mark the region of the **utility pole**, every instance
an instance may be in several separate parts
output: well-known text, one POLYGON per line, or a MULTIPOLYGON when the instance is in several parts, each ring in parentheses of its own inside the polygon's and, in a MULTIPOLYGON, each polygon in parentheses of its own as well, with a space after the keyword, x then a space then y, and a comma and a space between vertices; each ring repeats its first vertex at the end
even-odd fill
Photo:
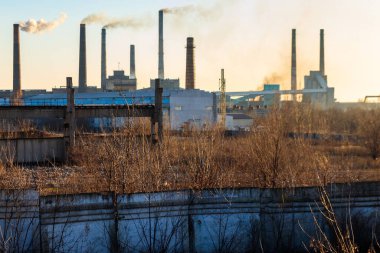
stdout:
POLYGON ((219 99, 221 119, 221 124, 224 128, 225 127, 226 117, 226 81, 224 75, 224 69, 221 69, 221 77, 219 81, 220 98, 219 99))

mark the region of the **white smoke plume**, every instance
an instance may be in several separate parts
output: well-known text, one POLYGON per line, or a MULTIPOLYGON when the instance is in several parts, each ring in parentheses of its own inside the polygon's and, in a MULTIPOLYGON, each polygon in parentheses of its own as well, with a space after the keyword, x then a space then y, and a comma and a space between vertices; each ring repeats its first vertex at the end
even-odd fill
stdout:
POLYGON ((143 27, 149 24, 150 20, 148 19, 144 19, 122 18, 118 18, 108 17, 107 15, 103 14, 91 14, 82 20, 81 24, 98 24, 103 25, 103 28, 107 29, 129 27, 134 28, 138 28, 143 27))
POLYGON ((169 8, 165 8, 161 10, 166 14, 187 15, 186 14, 194 13, 200 16, 206 16, 210 13, 214 11, 214 7, 209 9, 199 5, 187 5, 185 6, 169 8))
POLYGON ((106 29, 127 27, 138 28, 143 27, 147 25, 148 23, 142 20, 137 20, 129 18, 124 18, 126 19, 116 19, 112 20, 105 25, 102 27, 106 29))
POLYGON ((97 13, 99 14, 92 14, 84 18, 81 22, 83 24, 89 24, 87 25, 94 24, 98 24, 103 25, 109 22, 110 20, 110 18, 106 16, 106 15, 102 13, 97 13))
POLYGON ((60 25, 64 23, 67 18, 67 14, 63 13, 62 13, 59 18, 55 20, 50 22, 46 21, 43 19, 38 20, 30 19, 28 21, 22 22, 19 23, 20 27, 21 30, 25 32, 36 34, 45 32, 50 31, 54 29, 60 25))

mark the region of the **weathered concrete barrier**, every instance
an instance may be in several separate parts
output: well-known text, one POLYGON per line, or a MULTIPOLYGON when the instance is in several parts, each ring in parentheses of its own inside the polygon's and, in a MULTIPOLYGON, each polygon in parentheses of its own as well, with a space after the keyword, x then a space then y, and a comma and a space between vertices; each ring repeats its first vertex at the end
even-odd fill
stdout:
POLYGON ((57 162, 61 162, 65 161, 65 156, 64 141, 63 137, 48 138, 29 138, 7 139, 0 139, 0 157, 1 161, 6 162, 10 161, 23 164, 28 163, 36 163, 57 162))
MULTIPOLYGON (((333 238, 332 231, 322 214, 324 209, 320 202, 320 188, 272 189, 253 189, 223 189, 205 190, 197 192, 187 191, 118 195, 111 193, 51 196, 43 197, 32 191, 20 193, 2 191, 0 197, 0 228, 5 231, 6 224, 13 223, 8 228, 4 238, 13 238, 12 228, 18 228, 22 235, 12 239, 12 247, 21 244, 23 251, 40 250, 44 252, 176 252, 289 252, 304 251, 309 247, 310 239, 318 235, 317 224, 329 238, 333 238)), ((343 227, 348 222, 354 229, 361 228, 355 238, 364 247, 369 247, 368 241, 374 234, 380 237, 380 226, 377 222, 380 209, 380 183, 332 184, 326 188, 337 218, 343 227)))

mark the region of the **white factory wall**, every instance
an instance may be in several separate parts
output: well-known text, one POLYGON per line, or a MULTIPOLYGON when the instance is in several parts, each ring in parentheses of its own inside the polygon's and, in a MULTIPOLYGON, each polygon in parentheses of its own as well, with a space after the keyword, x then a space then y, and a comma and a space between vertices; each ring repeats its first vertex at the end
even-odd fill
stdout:
POLYGON ((233 127, 235 130, 244 129, 250 129, 252 127, 253 123, 253 119, 233 119, 233 127))
MULTIPOLYGON (((227 115, 226 114, 225 121, 225 128, 228 130, 248 130, 252 127, 253 123, 253 119, 234 119, 233 116, 227 115)), ((221 122, 222 118, 221 115, 218 115, 218 122, 221 122)))
POLYGON ((172 130, 178 130, 188 122, 192 126, 197 128, 201 128, 207 125, 213 124, 213 97, 212 93, 210 93, 198 90, 183 90, 176 92, 171 92, 170 97, 170 125, 172 130))
MULTIPOLYGON (((232 116, 230 116, 226 115, 225 118, 225 129, 228 130, 234 130, 234 121, 232 116)), ((222 120, 222 115, 220 114, 218 114, 218 123, 221 124, 222 120)))

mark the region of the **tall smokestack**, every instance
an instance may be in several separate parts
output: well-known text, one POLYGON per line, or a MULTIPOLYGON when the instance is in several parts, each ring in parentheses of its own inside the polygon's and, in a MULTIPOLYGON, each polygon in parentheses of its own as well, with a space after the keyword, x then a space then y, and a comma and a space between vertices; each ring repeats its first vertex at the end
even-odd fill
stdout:
POLYGON ((194 57, 194 38, 190 37, 188 37, 187 39, 187 43, 186 52, 187 50, 186 57, 186 89, 195 89, 195 76, 194 57))
POLYGON ((102 29, 101 46, 101 86, 102 90, 105 90, 106 88, 107 68, 106 59, 106 29, 104 28, 102 29))
POLYGON ((79 92, 84 92, 86 91, 87 83, 87 73, 86 54, 86 25, 84 24, 80 24, 80 41, 79 70, 79 92))
POLYGON ((132 79, 136 79, 135 66, 135 45, 130 45, 130 78, 132 79))
POLYGON ((324 75, 325 77, 325 63, 324 46, 324 29, 321 29, 320 32, 320 71, 323 77, 324 75))
POLYGON ((161 10, 159 12, 159 54, 158 73, 158 78, 160 79, 164 79, 164 50, 163 31, 163 16, 164 12, 165 11, 161 10))
MULTIPOLYGON (((292 29, 292 50, 291 69, 291 90, 297 90, 297 71, 296 52, 296 29, 292 29)), ((293 100, 295 100, 295 95, 293 95, 293 100)))
POLYGON ((17 98, 21 96, 21 76, 20 57, 20 45, 19 28, 19 24, 14 24, 14 39, 13 64, 13 96, 17 98))

